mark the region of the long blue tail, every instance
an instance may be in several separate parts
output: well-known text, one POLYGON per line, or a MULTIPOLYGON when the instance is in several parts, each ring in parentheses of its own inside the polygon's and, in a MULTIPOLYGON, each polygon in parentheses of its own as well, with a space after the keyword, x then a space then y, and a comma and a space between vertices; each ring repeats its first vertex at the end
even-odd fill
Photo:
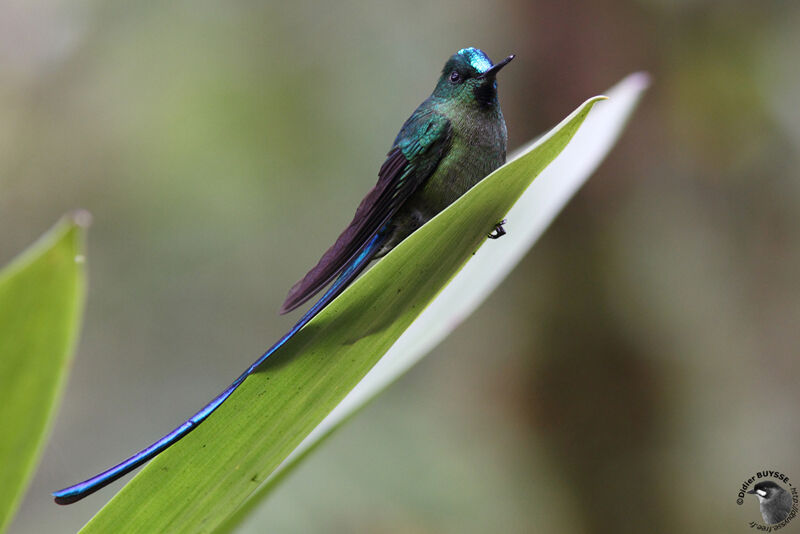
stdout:
POLYGON ((381 247, 385 239, 382 232, 378 232, 359 250, 358 254, 347 266, 321 298, 312 306, 294 326, 258 359, 227 388, 188 420, 154 443, 117 465, 85 481, 52 493, 57 504, 64 505, 76 502, 97 491, 150 460, 183 438, 198 426, 236 390, 238 386, 270 356, 290 339, 315 316, 348 286, 365 267, 381 247))

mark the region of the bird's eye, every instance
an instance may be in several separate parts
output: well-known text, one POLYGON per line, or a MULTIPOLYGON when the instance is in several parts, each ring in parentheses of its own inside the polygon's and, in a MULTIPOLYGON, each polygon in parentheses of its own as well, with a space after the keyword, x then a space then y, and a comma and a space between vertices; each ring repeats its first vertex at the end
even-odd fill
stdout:
POLYGON ((450 80, 452 83, 456 83, 460 81, 461 77, 459 73, 457 71, 453 71, 450 75, 450 80))

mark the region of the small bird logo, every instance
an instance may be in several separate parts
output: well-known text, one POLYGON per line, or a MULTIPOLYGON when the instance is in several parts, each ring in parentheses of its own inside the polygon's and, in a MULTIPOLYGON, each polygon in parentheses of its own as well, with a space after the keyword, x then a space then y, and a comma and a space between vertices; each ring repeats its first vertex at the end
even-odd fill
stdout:
POLYGON ((761 514, 766 524, 770 525, 779 523, 786 519, 791 512, 793 500, 791 494, 781 486, 775 482, 771 481, 764 481, 756 484, 752 490, 747 491, 747 493, 756 495, 759 501, 761 514))

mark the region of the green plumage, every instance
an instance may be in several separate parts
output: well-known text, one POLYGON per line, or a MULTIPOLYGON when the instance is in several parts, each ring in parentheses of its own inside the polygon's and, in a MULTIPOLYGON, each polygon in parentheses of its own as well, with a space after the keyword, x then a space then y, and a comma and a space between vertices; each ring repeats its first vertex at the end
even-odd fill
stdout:
POLYGON ((505 162, 507 138, 506 127, 497 96, 496 73, 514 57, 511 56, 494 66, 484 52, 474 48, 465 48, 453 55, 446 63, 432 95, 421 104, 404 124, 396 138, 384 164, 380 169, 378 182, 360 204, 351 223, 313 269, 291 289, 281 311, 286 312, 297 307, 319 291, 336 277, 345 275, 351 280, 372 259, 385 254, 414 231, 449 205, 482 179, 505 162))
MULTIPOLYGON (((474 95, 474 90, 481 83, 495 83, 493 79, 468 81, 461 87, 443 88, 424 101, 402 128, 396 142, 417 172, 428 176, 392 218, 389 229, 390 236, 377 256, 385 254, 414 231, 457 199, 478 182, 505 162, 507 141, 506 125, 496 95, 488 104, 479 102, 474 95)), ((442 77, 449 77, 450 72, 443 72, 442 77)))

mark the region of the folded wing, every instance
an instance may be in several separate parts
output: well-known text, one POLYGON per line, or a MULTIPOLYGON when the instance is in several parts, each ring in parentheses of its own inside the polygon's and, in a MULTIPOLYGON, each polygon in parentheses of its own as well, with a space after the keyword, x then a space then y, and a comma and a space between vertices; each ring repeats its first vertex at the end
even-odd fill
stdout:
POLYGON ((286 313, 298 307, 315 295, 356 259, 360 250, 391 218, 403 204, 432 173, 449 147, 451 132, 450 123, 445 117, 429 110, 418 109, 405 123, 379 172, 377 183, 361 202, 352 221, 314 267, 298 282, 291 289, 280 311, 286 313))

